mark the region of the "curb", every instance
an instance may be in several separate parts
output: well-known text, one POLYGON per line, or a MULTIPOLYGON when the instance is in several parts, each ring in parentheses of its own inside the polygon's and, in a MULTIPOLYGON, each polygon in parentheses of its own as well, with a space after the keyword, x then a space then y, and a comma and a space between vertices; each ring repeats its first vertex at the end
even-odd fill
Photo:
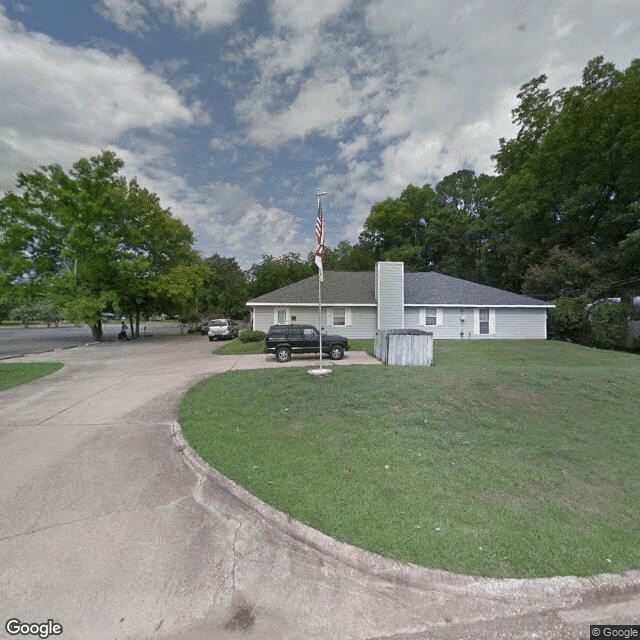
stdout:
POLYGON ((257 514, 285 535, 339 563, 391 586, 401 586, 425 592, 435 592, 461 598, 477 598, 486 599, 488 617, 494 618, 496 614, 493 606, 498 600, 505 615, 571 608, 583 602, 586 595, 602 589, 617 591, 640 590, 640 571, 631 571, 620 574, 600 574, 589 577, 564 576, 529 579, 503 579, 468 576, 396 561, 337 540, 294 519, 262 501, 206 463, 189 445, 177 421, 170 427, 176 450, 182 454, 187 464, 198 474, 212 483, 215 487, 257 514))

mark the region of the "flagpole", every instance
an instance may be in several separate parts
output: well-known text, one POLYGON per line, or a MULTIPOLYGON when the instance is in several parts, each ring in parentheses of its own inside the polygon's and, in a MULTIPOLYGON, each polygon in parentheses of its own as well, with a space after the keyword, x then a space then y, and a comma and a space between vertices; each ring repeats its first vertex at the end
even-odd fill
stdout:
POLYGON ((316 252, 316 263, 319 269, 318 280, 319 331, 319 351, 320 365, 319 372, 323 374, 323 368, 322 329, 322 298, 321 293, 323 278, 323 270, 322 259, 324 255, 325 248, 324 244, 325 238, 324 223, 322 215, 321 198, 323 195, 327 195, 327 192, 322 192, 317 187, 317 194, 318 216, 316 224, 316 237, 318 246, 316 252))
POLYGON ((319 350, 320 364, 319 368, 322 373, 323 367, 323 363, 322 358, 323 354, 322 347, 322 306, 321 291, 322 279, 319 272, 318 279, 318 289, 319 311, 319 333, 320 331, 319 340, 319 350))

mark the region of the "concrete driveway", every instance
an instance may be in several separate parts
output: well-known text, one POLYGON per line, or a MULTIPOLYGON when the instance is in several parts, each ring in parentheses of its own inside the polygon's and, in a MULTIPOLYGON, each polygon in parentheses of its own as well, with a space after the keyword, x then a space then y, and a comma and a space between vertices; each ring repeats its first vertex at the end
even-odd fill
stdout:
MULTIPOLYGON (((93 345, 19 359, 23 361, 64 361, 64 369, 42 380, 0 393, 0 638, 10 637, 4 623, 13 617, 24 623, 54 622, 63 626, 62 638, 83 640, 164 638, 189 640, 244 639, 501 638, 589 638, 589 623, 640 623, 640 572, 581 579, 568 577, 533 581, 476 579, 391 562, 332 540, 274 511, 207 467, 183 443, 175 418, 181 394, 199 378, 233 369, 281 366, 265 356, 212 356, 211 344, 200 336, 93 345)), ((339 365, 376 362, 363 353, 349 353, 339 365)), ((301 359, 283 366, 317 365, 317 358, 301 359)))

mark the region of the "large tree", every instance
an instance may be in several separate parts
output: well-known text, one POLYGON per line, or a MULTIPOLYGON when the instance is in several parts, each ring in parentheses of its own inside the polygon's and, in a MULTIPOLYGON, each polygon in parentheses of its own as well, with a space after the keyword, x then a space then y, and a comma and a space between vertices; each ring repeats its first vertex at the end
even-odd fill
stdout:
POLYGON ((99 156, 80 159, 67 173, 58 165, 52 165, 18 176, 16 192, 8 193, 0 202, 0 267, 3 277, 17 297, 33 303, 37 299, 63 308, 68 319, 89 323, 97 341, 102 339, 102 315, 107 307, 118 308, 139 321, 140 314, 150 303, 152 292, 151 283, 178 264, 194 261, 193 236, 190 229, 161 206, 157 196, 119 174, 124 164, 112 151, 103 151, 99 156))
POLYGON ((624 279, 637 275, 637 264, 618 260, 618 253, 633 244, 634 233, 640 228, 640 219, 637 203, 640 196, 640 81, 640 60, 635 60, 623 73, 599 57, 587 63, 581 84, 552 94, 545 86, 546 77, 542 76, 525 85, 519 95, 522 104, 514 111, 514 121, 521 126, 516 139, 501 142, 501 148, 495 158, 501 178, 500 193, 495 203, 496 225, 505 231, 509 257, 506 265, 510 282, 519 287, 528 268, 548 261, 553 247, 568 250, 589 261, 597 268, 602 282, 624 279))
POLYGON ((205 263, 211 268, 211 276, 204 282, 203 311, 216 316, 231 318, 244 318, 249 316, 249 310, 246 304, 248 297, 248 285, 246 273, 242 270, 235 258, 231 257, 223 257, 216 253, 205 259, 205 263))
POLYGON ((271 255, 264 255, 261 262, 253 264, 247 273, 249 285, 250 297, 254 298, 311 276, 318 272, 310 256, 306 260, 296 253, 290 253, 279 257, 271 255))
POLYGON ((373 206, 360 235, 359 244, 370 247, 368 254, 378 259, 403 261, 408 270, 435 270, 449 275, 476 280, 488 277, 487 257, 489 244, 490 214, 495 192, 495 179, 483 174, 478 176, 471 170, 461 170, 443 178, 433 189, 429 184, 419 187, 409 184, 398 198, 385 200, 373 206))

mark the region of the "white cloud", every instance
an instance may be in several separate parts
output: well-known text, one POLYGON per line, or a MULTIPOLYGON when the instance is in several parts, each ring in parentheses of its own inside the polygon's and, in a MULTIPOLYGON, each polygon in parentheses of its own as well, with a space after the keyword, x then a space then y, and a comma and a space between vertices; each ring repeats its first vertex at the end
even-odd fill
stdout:
POLYGON ((339 15, 351 4, 353 0, 324 0, 320 3, 316 0, 275 0, 272 4, 272 14, 275 25, 279 27, 288 27, 298 32, 302 32, 316 28, 326 21, 339 15))
POLYGON ((338 144, 340 157, 346 160, 352 160, 360 154, 369 148, 369 139, 366 135, 361 135, 348 142, 340 141, 338 144))
POLYGON ((139 31, 148 29, 149 17, 152 11, 160 18, 169 17, 181 26, 194 26, 201 31, 209 31, 230 23, 234 22, 244 0, 101 0, 98 10, 106 18, 114 22, 125 31, 139 31))
POLYGON ((141 3, 136 0, 102 0, 102 3, 96 6, 99 13, 106 19, 112 21, 125 31, 134 32, 144 30, 148 28, 148 23, 146 19, 147 14, 147 10, 141 3))
POLYGON ((177 23, 185 25, 194 24, 202 31, 214 29, 222 25, 232 23, 236 18, 241 5, 243 4, 243 0, 150 0, 151 4, 161 5, 171 11, 174 15, 177 23))
POLYGON ((362 112, 359 94, 353 89, 347 76, 343 74, 331 79, 320 76, 315 76, 305 81, 293 102, 285 109, 276 113, 271 112, 263 105, 257 109, 254 101, 250 99, 238 107, 238 114, 246 113, 251 123, 251 138, 268 146, 272 144, 304 137, 313 132, 318 132, 331 137, 336 137, 345 123, 362 112))
MULTIPOLYGON (((15 166, 2 166, 5 174, 50 162, 71 163, 84 154, 94 154, 102 147, 112 145, 121 135, 133 130, 160 131, 175 126, 187 126, 208 121, 199 104, 187 105, 179 94, 159 76, 150 72, 135 58, 129 54, 109 55, 97 49, 73 47, 62 44, 43 34, 26 32, 18 23, 11 22, 0 10, 0 94, 12 99, 0 101, 0 145, 9 150, 15 166)), ((10 188, 13 184, 2 183, 0 189, 10 188)))
POLYGON ((264 254, 281 255, 292 252, 304 255, 313 248, 312 232, 314 220, 309 221, 308 229, 302 229, 300 222, 293 213, 276 206, 263 206, 245 187, 223 182, 212 182, 195 188, 173 170, 158 165, 153 161, 158 150, 151 148, 145 156, 137 152, 131 153, 126 150, 116 150, 118 156, 125 161, 128 174, 137 175, 144 186, 158 194, 163 206, 170 208, 173 214, 194 229, 200 250, 207 256, 215 253, 235 256, 242 268, 248 268, 264 254))

